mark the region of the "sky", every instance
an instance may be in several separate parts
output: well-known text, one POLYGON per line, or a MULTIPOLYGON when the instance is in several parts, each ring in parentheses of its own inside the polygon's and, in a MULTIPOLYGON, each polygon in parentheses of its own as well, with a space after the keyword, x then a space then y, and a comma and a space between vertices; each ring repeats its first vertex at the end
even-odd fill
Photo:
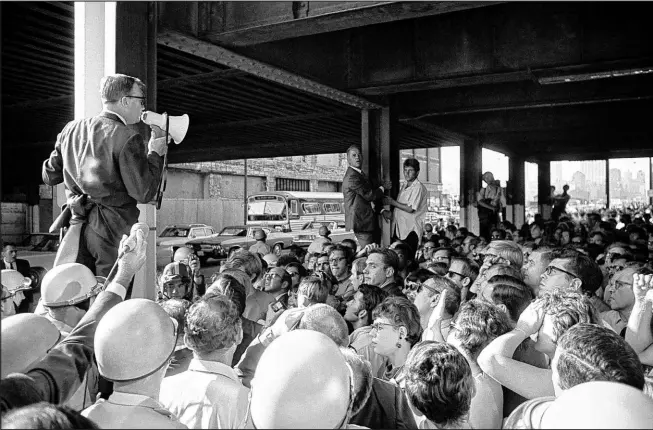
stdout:
MULTIPOLYGON (((460 150, 458 146, 441 147, 441 162, 443 189, 443 193, 459 195, 460 150)), ((508 178, 508 157, 498 152, 483 148, 482 151, 482 172, 490 171, 494 174, 495 178, 501 181, 501 185, 506 186, 505 182, 508 178)), ((644 171, 647 182, 649 177, 647 172, 650 167, 649 162, 649 158, 623 158, 621 159, 609 159, 610 167, 620 169, 622 172, 630 170, 634 176, 638 170, 644 171)), ((537 193, 537 189, 529 190, 528 181, 537 181, 537 164, 533 163, 526 163, 527 188, 526 193, 528 195, 537 193)), ((565 181, 571 181, 571 177, 573 173, 580 170, 581 161, 563 161, 563 176, 570 177, 565 181)))

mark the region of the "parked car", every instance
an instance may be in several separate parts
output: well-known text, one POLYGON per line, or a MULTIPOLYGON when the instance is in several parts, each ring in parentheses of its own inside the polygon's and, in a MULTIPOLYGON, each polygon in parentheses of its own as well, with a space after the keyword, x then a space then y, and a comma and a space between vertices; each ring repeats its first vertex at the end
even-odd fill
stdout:
POLYGON ((209 258, 219 259, 226 258, 230 248, 237 245, 247 249, 256 242, 254 238, 254 231, 261 228, 266 232, 267 238, 266 242, 275 254, 280 255, 283 249, 290 247, 293 243, 293 236, 287 233, 276 231, 269 227, 265 226, 229 226, 225 227, 217 234, 207 237, 187 241, 186 246, 192 249, 199 257, 205 261, 209 258))
POLYGON ((39 288, 41 282, 47 271, 52 268, 60 243, 59 234, 44 233, 43 232, 30 234, 21 242, 17 246, 18 258, 27 260, 30 264, 30 276, 32 279, 32 288, 39 288))
MULTIPOLYGON (((164 266, 172 261, 175 252, 179 247, 184 247, 186 242, 190 239, 203 238, 215 234, 215 230, 211 226, 203 224, 176 224, 166 226, 159 236, 156 241, 156 259, 158 268, 164 266)), ((207 260, 200 256, 202 264, 207 260)))
POLYGON ((319 228, 325 225, 331 232, 330 237, 333 243, 339 243, 345 239, 351 239, 356 241, 356 239, 353 231, 345 231, 345 222, 331 221, 311 221, 302 226, 301 230, 293 231, 294 243, 302 247, 308 247, 319 234, 319 228))

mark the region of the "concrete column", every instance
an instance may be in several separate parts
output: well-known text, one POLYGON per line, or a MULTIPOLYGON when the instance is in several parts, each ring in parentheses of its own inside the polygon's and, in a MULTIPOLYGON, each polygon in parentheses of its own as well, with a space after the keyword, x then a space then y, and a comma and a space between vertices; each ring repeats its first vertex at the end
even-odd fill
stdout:
POLYGON ((479 222, 476 204, 477 199, 475 194, 481 189, 482 161, 482 148, 480 142, 472 140, 464 141, 460 148, 460 225, 466 227, 471 232, 477 235, 479 234, 479 222))
POLYGON ((506 211, 509 220, 514 224, 519 227, 525 222, 525 164, 523 158, 517 157, 511 157, 509 160, 509 168, 510 188, 509 193, 511 197, 509 201, 510 204, 508 209, 512 209, 506 211))
MULTIPOLYGON (((378 186, 382 184, 385 178, 389 178, 393 184, 392 190, 386 190, 386 195, 397 196, 399 187, 399 170, 398 166, 399 154, 398 143, 391 132, 392 125, 395 121, 391 116, 389 107, 376 110, 363 109, 361 116, 361 144, 364 161, 362 170, 368 175, 373 186, 378 186)), ((387 247, 391 241, 391 223, 379 215, 378 217, 381 230, 380 244, 387 247)), ((375 211, 380 214, 380 207, 375 207, 375 211)), ((380 205, 381 201, 376 203, 380 205)))
MULTIPOLYGON (((115 73, 122 73, 142 79, 147 84, 147 110, 164 112, 165 106, 159 110, 157 104, 157 87, 156 70, 157 48, 156 42, 157 28, 157 2, 116 2, 115 7, 115 24, 108 32, 113 31, 115 42, 115 73)), ((156 299, 156 223, 157 217, 156 206, 152 204, 141 204, 137 206, 140 211, 139 221, 148 223, 151 232, 148 236, 147 256, 146 263, 136 276, 131 297, 138 298, 156 299)), ((135 124, 145 141, 149 140, 150 130, 144 123, 135 124)))
POLYGON ((539 212, 545 221, 551 218, 551 213, 552 209, 550 197, 550 188, 551 184, 550 177, 550 161, 538 161, 538 198, 539 212))

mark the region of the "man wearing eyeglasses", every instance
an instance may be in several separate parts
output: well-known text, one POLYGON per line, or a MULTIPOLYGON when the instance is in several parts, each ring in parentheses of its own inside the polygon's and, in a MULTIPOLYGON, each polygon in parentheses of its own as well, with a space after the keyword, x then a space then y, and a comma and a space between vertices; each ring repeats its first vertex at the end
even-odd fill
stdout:
POLYGON ((611 309, 600 314, 600 317, 604 325, 623 337, 625 337, 626 328, 635 304, 635 298, 632 287, 633 281, 633 275, 642 273, 643 275, 652 271, 631 266, 624 269, 614 275, 607 287, 610 292, 608 303, 611 309))
POLYGON ((54 149, 42 168, 43 181, 47 185, 65 184, 67 198, 73 214, 71 225, 82 224, 81 229, 70 229, 80 235, 78 240, 72 235, 71 241, 73 249, 79 243, 75 261, 88 266, 96 275, 106 277, 117 258, 119 241, 139 219, 138 203, 148 203, 155 198, 162 172, 163 160, 167 147, 164 130, 151 125, 152 134, 147 147, 143 138, 132 125, 137 124, 146 104, 146 86, 140 79, 120 74, 103 77, 100 87, 103 109, 97 116, 72 121, 67 124, 57 138, 54 149))
POLYGON ((563 253, 552 260, 543 272, 540 278, 539 288, 535 293, 540 296, 546 291, 559 288, 574 291, 586 295, 598 313, 610 310, 607 306, 596 294, 603 280, 603 275, 598 265, 589 257, 575 250, 565 250, 563 253))

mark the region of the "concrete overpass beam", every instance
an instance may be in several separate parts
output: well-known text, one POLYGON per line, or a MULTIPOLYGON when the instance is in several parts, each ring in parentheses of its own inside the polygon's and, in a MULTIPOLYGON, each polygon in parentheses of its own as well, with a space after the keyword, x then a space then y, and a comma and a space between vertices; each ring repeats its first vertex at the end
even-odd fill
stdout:
POLYGON ((550 178, 551 176, 550 161, 546 161, 540 160, 538 163, 538 200, 539 212, 542 216, 544 220, 550 219, 552 209, 550 197, 550 189, 551 183, 550 178))
POLYGON ((477 235, 479 234, 479 220, 476 205, 476 193, 481 189, 482 161, 482 147, 479 141, 473 140, 465 140, 460 148, 460 225, 466 227, 472 232, 477 235))
POLYGON ((520 157, 509 157, 509 176, 510 180, 508 193, 510 197, 508 203, 508 207, 506 211, 507 219, 517 226, 523 225, 525 218, 525 168, 524 159, 520 157))

